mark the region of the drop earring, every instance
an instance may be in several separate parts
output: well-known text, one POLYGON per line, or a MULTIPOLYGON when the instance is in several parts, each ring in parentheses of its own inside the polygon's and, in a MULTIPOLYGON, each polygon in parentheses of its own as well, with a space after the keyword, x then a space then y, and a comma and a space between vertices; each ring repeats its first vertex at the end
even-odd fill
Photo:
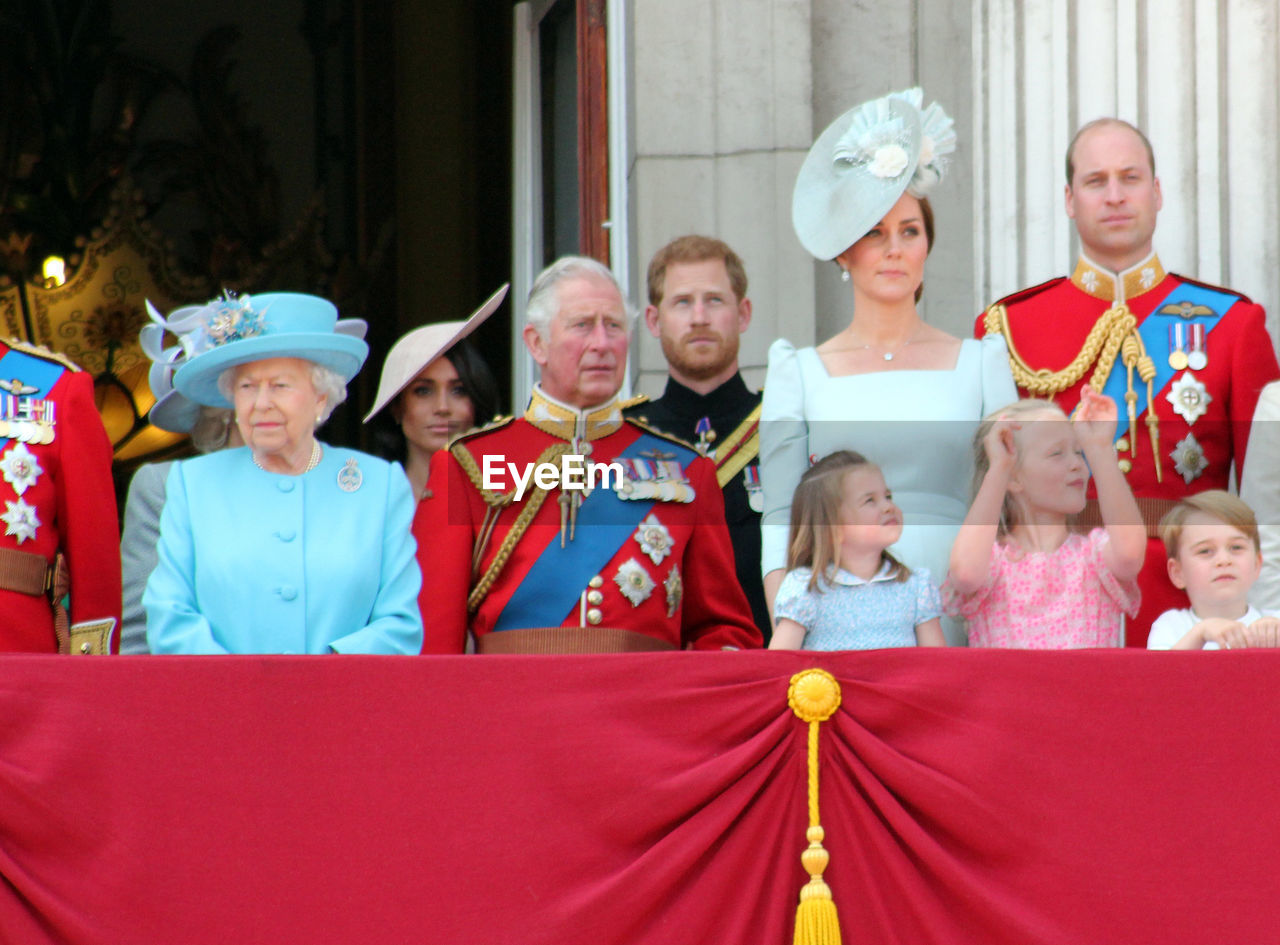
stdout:
POLYGON ((841 271, 841 280, 846 283, 850 282, 851 276, 849 270, 842 268, 841 271))

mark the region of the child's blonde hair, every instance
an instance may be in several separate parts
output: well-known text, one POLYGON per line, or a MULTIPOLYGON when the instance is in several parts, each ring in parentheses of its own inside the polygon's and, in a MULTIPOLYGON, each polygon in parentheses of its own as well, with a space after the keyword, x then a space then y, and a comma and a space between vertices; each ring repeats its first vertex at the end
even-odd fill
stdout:
POLYGON ((1209 490, 1185 497, 1176 504, 1161 520, 1158 531, 1169 559, 1177 558, 1183 528, 1189 516, 1196 512, 1208 515, 1229 526, 1237 529, 1250 539, 1256 552, 1260 550, 1260 542, 1258 526, 1254 512, 1243 500, 1222 490, 1209 490))
MULTIPOLYGON (((975 432, 973 442, 974 469, 971 493, 975 497, 990 467, 985 442, 993 427, 1002 420, 1017 421, 1027 419, 1036 414, 1052 413, 1066 421, 1066 415, 1059 406, 1051 401, 1027 398, 1021 399, 986 416, 979 424, 975 432)), ((1002 504, 998 528, 998 537, 1007 537, 1018 522, 1016 501, 1007 491, 1002 504)))
MULTIPOLYGON (((804 473, 794 493, 791 509, 787 570, 808 566, 812 571, 808 586, 811 591, 821 592, 819 578, 831 583, 840 564, 840 545, 834 536, 835 526, 840 525, 840 507, 843 500, 844 476, 858 469, 879 468, 859 453, 849 450, 838 450, 818 461, 804 473)), ((912 572, 885 549, 880 559, 891 566, 890 576, 897 582, 906 581, 912 572)))

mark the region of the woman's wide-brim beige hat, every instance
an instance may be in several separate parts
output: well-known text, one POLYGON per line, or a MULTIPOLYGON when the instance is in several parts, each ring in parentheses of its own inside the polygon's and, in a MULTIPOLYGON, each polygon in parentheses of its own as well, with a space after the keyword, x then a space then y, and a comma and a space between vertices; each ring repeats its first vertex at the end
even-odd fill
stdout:
POLYGON ((466 320, 435 323, 414 329, 400 338, 389 352, 384 362, 374 406, 363 419, 366 423, 390 402, 396 398, 423 369, 471 333, 495 311, 506 297, 510 286, 507 282, 491 296, 466 320))

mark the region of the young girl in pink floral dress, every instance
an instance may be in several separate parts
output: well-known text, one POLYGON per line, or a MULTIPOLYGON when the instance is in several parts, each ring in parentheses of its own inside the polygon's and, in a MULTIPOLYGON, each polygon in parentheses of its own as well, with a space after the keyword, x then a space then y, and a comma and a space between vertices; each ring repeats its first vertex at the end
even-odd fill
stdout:
POLYGON ((985 419, 975 435, 975 499, 953 547, 943 597, 948 612, 968 619, 970 646, 1050 649, 1120 646, 1122 613, 1136 614, 1140 596, 1135 580, 1143 561, 1147 537, 1136 502, 1117 464, 1113 443, 1118 416, 1112 399, 1087 388, 1071 421, 1051 402, 1023 399, 985 419), (1094 474, 1102 526, 1082 535, 1071 531, 1068 517, 1082 512, 1091 468, 1094 474))

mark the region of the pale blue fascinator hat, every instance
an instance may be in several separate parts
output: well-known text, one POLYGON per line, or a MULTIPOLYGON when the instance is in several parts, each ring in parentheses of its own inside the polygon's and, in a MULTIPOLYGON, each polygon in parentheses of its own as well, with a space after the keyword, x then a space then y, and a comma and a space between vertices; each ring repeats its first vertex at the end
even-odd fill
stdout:
POLYGON ((792 225, 801 244, 814 256, 823 260, 833 260, 871 230, 907 190, 921 198, 943 178, 946 156, 955 150, 956 138, 952 121, 936 102, 923 109, 923 90, 913 88, 864 103, 839 116, 826 128, 812 146, 798 174, 792 200, 792 225))
POLYGON ((146 306, 152 321, 139 331, 140 347, 152 362, 148 375, 148 382, 156 401, 148 413, 148 420, 154 426, 173 433, 190 433, 199 416, 200 406, 179 393, 172 387, 173 375, 185 358, 181 344, 165 347, 163 343, 166 330, 177 334, 148 300, 146 306))
POLYGON ((330 368, 347 382, 357 374, 369 352, 363 337, 368 326, 362 319, 338 319, 337 307, 322 297, 298 293, 269 293, 235 296, 228 293, 204 305, 183 307, 170 314, 167 325, 180 339, 184 357, 172 379, 177 392, 197 404, 219 407, 233 406, 218 389, 217 378, 228 368, 273 357, 299 358, 330 368))

